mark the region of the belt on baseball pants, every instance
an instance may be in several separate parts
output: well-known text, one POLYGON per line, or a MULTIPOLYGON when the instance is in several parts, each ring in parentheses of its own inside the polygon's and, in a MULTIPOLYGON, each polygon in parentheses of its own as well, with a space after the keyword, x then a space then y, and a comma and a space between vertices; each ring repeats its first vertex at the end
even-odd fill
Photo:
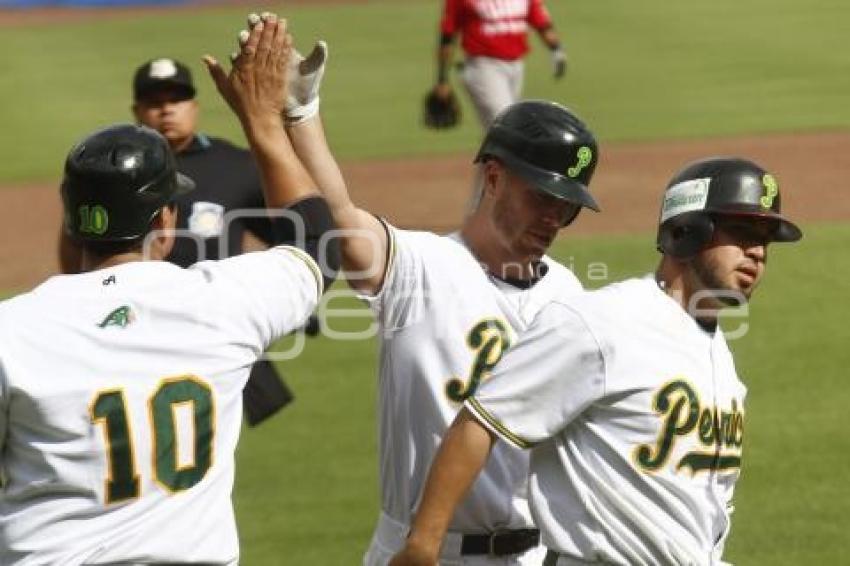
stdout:
MULTIPOLYGON (((516 529, 500 531, 490 534, 466 534, 450 531, 445 535, 441 548, 440 557, 446 559, 454 559, 463 555, 469 556, 478 555, 508 556, 520 554, 539 546, 540 535, 538 529, 516 529)), ((381 511, 374 538, 381 546, 394 552, 400 551, 403 547, 410 530, 409 525, 396 520, 381 511)))
POLYGON ((537 529, 502 530, 488 534, 470 534, 462 535, 461 550, 461 555, 480 555, 505 556, 521 554, 539 545, 541 532, 537 529))
POLYGON ((601 565, 605 563, 587 561, 561 554, 555 551, 548 549, 542 566, 571 566, 594 565, 601 565))

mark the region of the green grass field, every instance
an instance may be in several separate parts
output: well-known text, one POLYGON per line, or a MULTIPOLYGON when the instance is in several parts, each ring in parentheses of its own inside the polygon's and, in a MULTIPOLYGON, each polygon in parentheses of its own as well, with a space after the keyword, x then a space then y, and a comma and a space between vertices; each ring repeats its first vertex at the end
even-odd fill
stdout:
MULTIPOLYGON (((834 263, 850 236, 850 227, 838 225, 810 229, 800 246, 773 246, 765 280, 751 305, 750 330, 744 338, 731 342, 741 376, 749 387, 743 472, 736 496, 737 507, 726 558, 739 565, 847 564, 846 532, 850 526, 850 499, 846 495, 850 473, 846 464, 850 441, 845 429, 844 408, 850 401, 850 393, 843 382, 845 368, 850 364, 843 297, 849 268, 834 263)), ((340 342, 322 338, 311 341, 304 356, 280 366, 299 396, 296 403, 266 425, 244 431, 238 456, 236 502, 246 565, 305 564, 340 565, 355 564, 366 547, 377 512, 377 482, 375 406, 376 342, 340 342)), ((553 254, 585 277, 591 264, 609 265, 609 281, 653 271, 657 259, 651 236, 562 240, 553 254)), ((331 328, 365 329, 365 319, 356 322, 330 317, 331 328)), ((606 281, 584 279, 593 288, 606 281)))
MULTIPOLYGON (((850 127, 850 80, 846 60, 846 22, 850 20, 850 5, 844 0, 768 0, 696 2, 613 0, 589 2, 549 1, 572 58, 567 80, 557 84, 548 77, 548 59, 537 41, 527 69, 526 95, 556 99, 578 109, 605 141, 679 138, 850 127)), ((766 280, 751 307, 751 331, 731 345, 749 389, 744 465, 727 559, 741 565, 850 564, 848 483, 850 438, 843 427, 850 391, 841 379, 850 363, 845 317, 850 269, 845 258, 850 225, 810 226, 801 245, 773 248, 766 280)), ((366 546, 377 514, 375 391, 376 343, 372 340, 346 342, 320 338, 309 341, 307 353, 280 366, 298 396, 293 406, 259 429, 245 429, 239 450, 235 497, 245 566, 357 564, 366 546)), ((201 93, 204 129, 241 140, 236 121, 219 101, 198 60, 206 51, 226 60, 244 16, 242 8, 222 7, 85 22, 0 29, 0 104, 4 134, 0 138, 0 184, 52 180, 58 177, 66 149, 83 133, 96 126, 129 119, 130 76, 135 65, 152 56, 169 55, 191 62, 201 93)), ((390 0, 360 6, 296 7, 289 11, 301 48, 322 37, 331 44, 331 63, 322 96, 330 141, 343 159, 470 151, 480 134, 469 107, 463 128, 438 134, 425 131, 418 123, 420 99, 432 79, 438 1, 390 0)), ((608 281, 652 270, 656 260, 651 235, 564 240, 554 253, 583 277, 593 261, 609 266, 608 281)), ((358 328, 367 323, 330 317, 332 328, 358 328)))
MULTIPOLYGON (((550 79, 548 55, 535 38, 527 72, 526 96, 556 99, 578 110, 604 141, 716 135, 850 126, 845 22, 850 21, 850 6, 843 0, 763 0, 672 3, 664 0, 609 0, 602 2, 568 2, 556 0, 549 3, 571 56, 571 66, 563 83, 550 79)), ((129 119, 130 81, 134 67, 150 57, 168 55, 185 60, 195 69, 203 111, 203 125, 211 131, 240 139, 237 122, 221 103, 199 60, 207 51, 226 61, 248 8, 223 7, 84 22, 2 28, 0 51, 9 55, 0 60, 0 114, 6 136, 0 137, 0 183, 56 179, 69 145, 95 126, 129 119)), ((433 80, 438 0, 383 1, 357 6, 276 6, 290 16, 300 47, 305 51, 317 37, 327 39, 331 48, 331 62, 323 94, 328 133, 339 155, 346 158, 470 151, 480 133, 469 106, 464 126, 452 132, 429 133, 419 125, 420 99, 433 80)))

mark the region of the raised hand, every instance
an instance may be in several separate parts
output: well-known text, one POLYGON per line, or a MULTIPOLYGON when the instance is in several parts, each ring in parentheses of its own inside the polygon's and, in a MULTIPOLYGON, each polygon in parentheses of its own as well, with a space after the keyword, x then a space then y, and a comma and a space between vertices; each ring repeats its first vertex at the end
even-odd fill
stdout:
MULTIPOLYGON (((318 114, 320 101, 319 92, 328 57, 328 47, 326 41, 318 40, 306 58, 293 47, 288 58, 287 71, 287 94, 285 102, 283 117, 287 125, 291 126, 307 120, 318 114)), ((248 30, 252 30, 260 22, 265 20, 267 14, 260 16, 251 13, 248 18, 248 30)), ((240 43, 245 43, 250 32, 243 30, 240 35, 240 43)))
POLYGON ((259 121, 272 120, 279 121, 287 95, 287 68, 292 49, 292 38, 287 32, 287 21, 267 12, 261 17, 252 15, 249 19, 250 30, 243 30, 239 35, 239 51, 232 56, 232 68, 228 74, 213 56, 205 55, 204 61, 220 94, 244 124, 259 121))

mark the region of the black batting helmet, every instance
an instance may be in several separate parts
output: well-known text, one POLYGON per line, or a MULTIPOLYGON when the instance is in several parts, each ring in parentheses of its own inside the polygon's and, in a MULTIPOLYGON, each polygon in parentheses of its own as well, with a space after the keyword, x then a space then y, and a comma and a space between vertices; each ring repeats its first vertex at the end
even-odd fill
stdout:
POLYGON ((781 198, 777 181, 773 176, 758 165, 745 159, 730 157, 714 157, 691 163, 674 176, 667 187, 661 209, 657 242, 659 251, 680 258, 689 258, 700 252, 712 239, 715 226, 714 217, 722 214, 771 220, 772 225, 771 241, 790 242, 799 240, 802 236, 801 229, 781 215, 781 198))
POLYGON ((176 196, 194 188, 194 182, 176 171, 175 159, 166 139, 154 130, 143 126, 123 124, 109 127, 92 133, 72 148, 67 156, 61 190, 64 212, 64 226, 68 235, 80 241, 103 242, 133 241, 142 238, 149 232, 151 223, 158 211, 176 196))
MULTIPOLYGON (((527 100, 513 104, 501 112, 490 126, 474 162, 481 162, 489 158, 497 158, 509 170, 525 180, 538 190, 559 199, 567 201, 598 211, 599 207, 589 191, 588 186, 598 161, 598 150, 595 137, 582 121, 566 108, 554 102, 535 100, 527 100)), ((574 220, 574 215, 564 225, 574 220)))

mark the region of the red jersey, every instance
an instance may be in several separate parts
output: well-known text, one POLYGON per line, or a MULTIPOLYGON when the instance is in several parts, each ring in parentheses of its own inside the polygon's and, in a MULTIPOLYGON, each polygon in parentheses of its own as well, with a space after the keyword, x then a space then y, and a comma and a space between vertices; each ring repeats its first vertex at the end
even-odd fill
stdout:
POLYGON ((462 38, 462 47, 468 56, 483 56, 507 60, 517 60, 528 52, 527 32, 529 26, 539 30, 551 26, 551 18, 541 0, 445 0, 441 29, 442 35, 454 35, 460 31, 462 38))

